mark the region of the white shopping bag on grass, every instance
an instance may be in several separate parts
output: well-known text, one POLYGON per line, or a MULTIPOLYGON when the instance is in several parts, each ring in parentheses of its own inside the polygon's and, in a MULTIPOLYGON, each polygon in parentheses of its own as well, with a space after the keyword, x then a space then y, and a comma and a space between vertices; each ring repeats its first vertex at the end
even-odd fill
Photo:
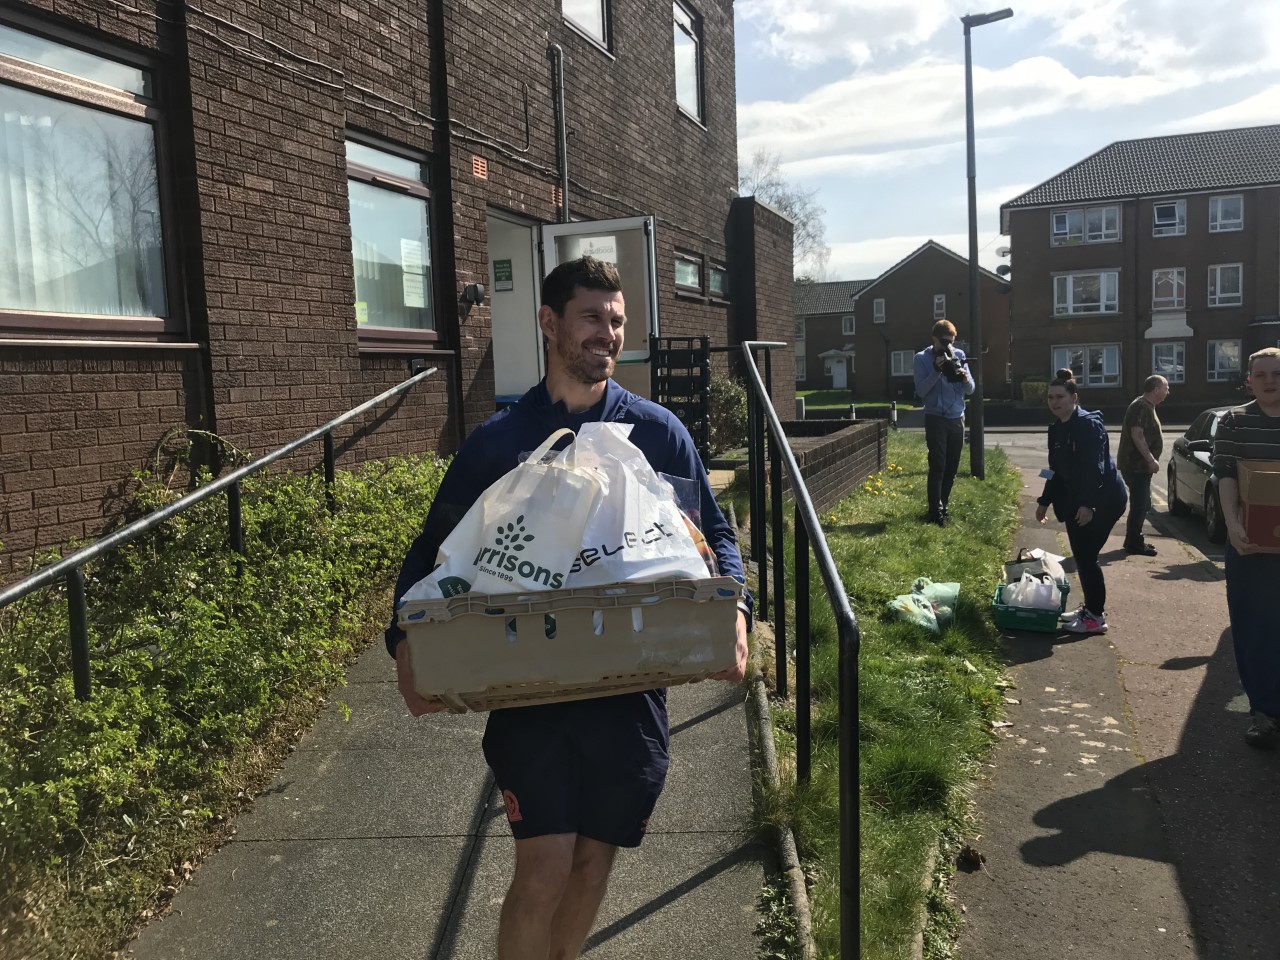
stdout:
POLYGON ((577 461, 577 444, 572 444, 547 463, 541 462, 557 440, 574 432, 563 428, 555 432, 524 461, 491 485, 480 497, 442 544, 434 571, 407 591, 401 602, 449 597, 465 592, 502 593, 556 589, 567 586, 569 571, 582 548, 584 529, 603 485, 595 471, 577 461))
POLYGON ((601 422, 584 423, 575 443, 578 466, 593 470, 601 485, 592 510, 587 519, 578 554, 570 569, 566 587, 595 586, 627 581, 650 582, 665 579, 702 579, 712 575, 676 502, 672 486, 655 472, 640 449, 628 440, 633 425, 601 422))

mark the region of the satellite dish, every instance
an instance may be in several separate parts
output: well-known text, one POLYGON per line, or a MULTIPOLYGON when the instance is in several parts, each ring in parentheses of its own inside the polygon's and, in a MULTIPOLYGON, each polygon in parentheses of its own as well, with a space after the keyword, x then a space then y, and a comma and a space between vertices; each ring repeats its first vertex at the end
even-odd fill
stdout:
POLYGON ((1006 246, 1002 246, 997 248, 995 252, 996 256, 1000 257, 1004 257, 1009 256, 1011 252, 1010 247, 1006 246))
POLYGON ((999 264, 997 267, 995 272, 1002 277, 1008 277, 1011 272, 1011 268, 1009 264, 999 264))

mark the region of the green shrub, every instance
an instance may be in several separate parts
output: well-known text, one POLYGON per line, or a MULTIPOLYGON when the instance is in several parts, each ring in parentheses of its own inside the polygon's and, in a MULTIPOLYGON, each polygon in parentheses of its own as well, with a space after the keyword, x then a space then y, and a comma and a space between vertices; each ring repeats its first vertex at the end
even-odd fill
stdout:
POLYGON ((1026 378, 1020 383, 1021 399, 1025 405, 1043 405, 1046 401, 1048 385, 1048 381, 1042 378, 1026 378))
POLYGON ((709 385, 709 443, 712 456, 747 445, 748 407, 747 392, 741 382, 735 379, 717 374, 712 374, 709 385))
MULTIPOLYGON (((160 883, 147 856, 165 843, 192 846, 214 815, 210 806, 225 773, 297 698, 333 684, 387 608, 380 603, 436 492, 444 465, 434 458, 402 458, 365 465, 335 477, 336 513, 328 513, 323 481, 314 475, 259 475, 242 483, 246 554, 242 577, 227 545, 226 498, 214 496, 85 570, 94 696, 86 703, 74 698, 64 586, 44 589, 0 611, 0 929, 31 956, 107 949, 160 883), (85 932, 58 916, 96 898, 111 902, 99 912, 113 916, 108 929, 85 932)), ((139 473, 134 509, 144 513, 177 497, 154 475, 139 473)))

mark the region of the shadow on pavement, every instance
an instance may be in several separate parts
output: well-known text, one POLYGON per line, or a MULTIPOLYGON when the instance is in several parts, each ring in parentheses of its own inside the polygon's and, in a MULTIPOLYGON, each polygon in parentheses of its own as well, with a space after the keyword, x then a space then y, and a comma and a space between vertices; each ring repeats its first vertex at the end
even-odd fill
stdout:
POLYGON ((1241 737, 1247 724, 1233 659, 1230 630, 1225 630, 1211 657, 1177 657, 1160 664, 1162 670, 1188 670, 1207 662, 1206 674, 1173 755, 1134 767, 1092 791, 1052 802, 1035 813, 1034 823, 1059 832, 1026 841, 1020 849, 1025 862, 1035 867, 1057 868, 1097 852, 1172 862, 1198 934, 1197 955, 1205 960, 1273 960, 1280 955, 1280 819, 1275 805, 1280 777, 1280 753, 1250 749, 1241 737), (1156 819, 1148 815, 1153 794, 1163 817, 1156 819))

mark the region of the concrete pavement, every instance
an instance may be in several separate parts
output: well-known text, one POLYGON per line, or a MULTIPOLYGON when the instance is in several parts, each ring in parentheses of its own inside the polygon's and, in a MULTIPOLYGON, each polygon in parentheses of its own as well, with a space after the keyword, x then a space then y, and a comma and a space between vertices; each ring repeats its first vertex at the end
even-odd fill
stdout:
MULTIPOLYGON (((311 960, 317 956, 337 960, 467 960, 494 957, 498 913, 510 874, 514 847, 479 747, 486 716, 475 714, 411 718, 393 684, 393 664, 378 642, 366 652, 271 785, 237 821, 235 838, 207 860, 173 901, 171 913, 145 928, 127 951, 141 960, 246 960, 311 960)), ((620 853, 606 901, 584 957, 741 958, 755 955, 756 906, 769 856, 748 834, 752 784, 742 686, 705 682, 671 690, 672 755, 668 783, 641 848, 620 853)))
MULTIPOLYGON (((495 956, 498 915, 512 871, 514 850, 501 803, 481 753, 484 714, 409 716, 396 689, 393 664, 379 639, 358 660, 273 782, 237 820, 234 839, 206 860, 164 916, 143 929, 126 951, 139 960, 314 960, 481 960, 495 956)), ((619 851, 606 899, 583 956, 603 960, 639 957, 676 960, 736 960, 756 955, 757 900, 775 854, 757 843, 749 831, 753 782, 745 704, 749 687, 709 681, 670 689, 671 758, 667 784, 640 849, 619 851)), ((733 471, 717 471, 712 479, 719 487, 732 480, 733 471)))
MULTIPOLYGON (((1005 641, 1016 689, 1010 690, 1007 727, 976 795, 979 836, 969 841, 988 858, 984 869, 957 875, 953 893, 966 912, 958 953, 962 960, 1137 960, 1185 957, 1218 960, 1280 957, 1280 824, 1274 810, 1280 754, 1254 751, 1242 743, 1247 711, 1235 674, 1220 566, 1176 539, 1148 530, 1158 557, 1127 557, 1121 549, 1123 519, 1102 555, 1108 590, 1106 636, 1007 634, 1005 641)), ((1034 520, 1034 499, 1042 484, 1035 469, 1024 467, 1023 527, 1018 543, 1069 552, 1059 524, 1040 527, 1034 520)), ((1081 602, 1077 583, 1068 605, 1081 602)))

